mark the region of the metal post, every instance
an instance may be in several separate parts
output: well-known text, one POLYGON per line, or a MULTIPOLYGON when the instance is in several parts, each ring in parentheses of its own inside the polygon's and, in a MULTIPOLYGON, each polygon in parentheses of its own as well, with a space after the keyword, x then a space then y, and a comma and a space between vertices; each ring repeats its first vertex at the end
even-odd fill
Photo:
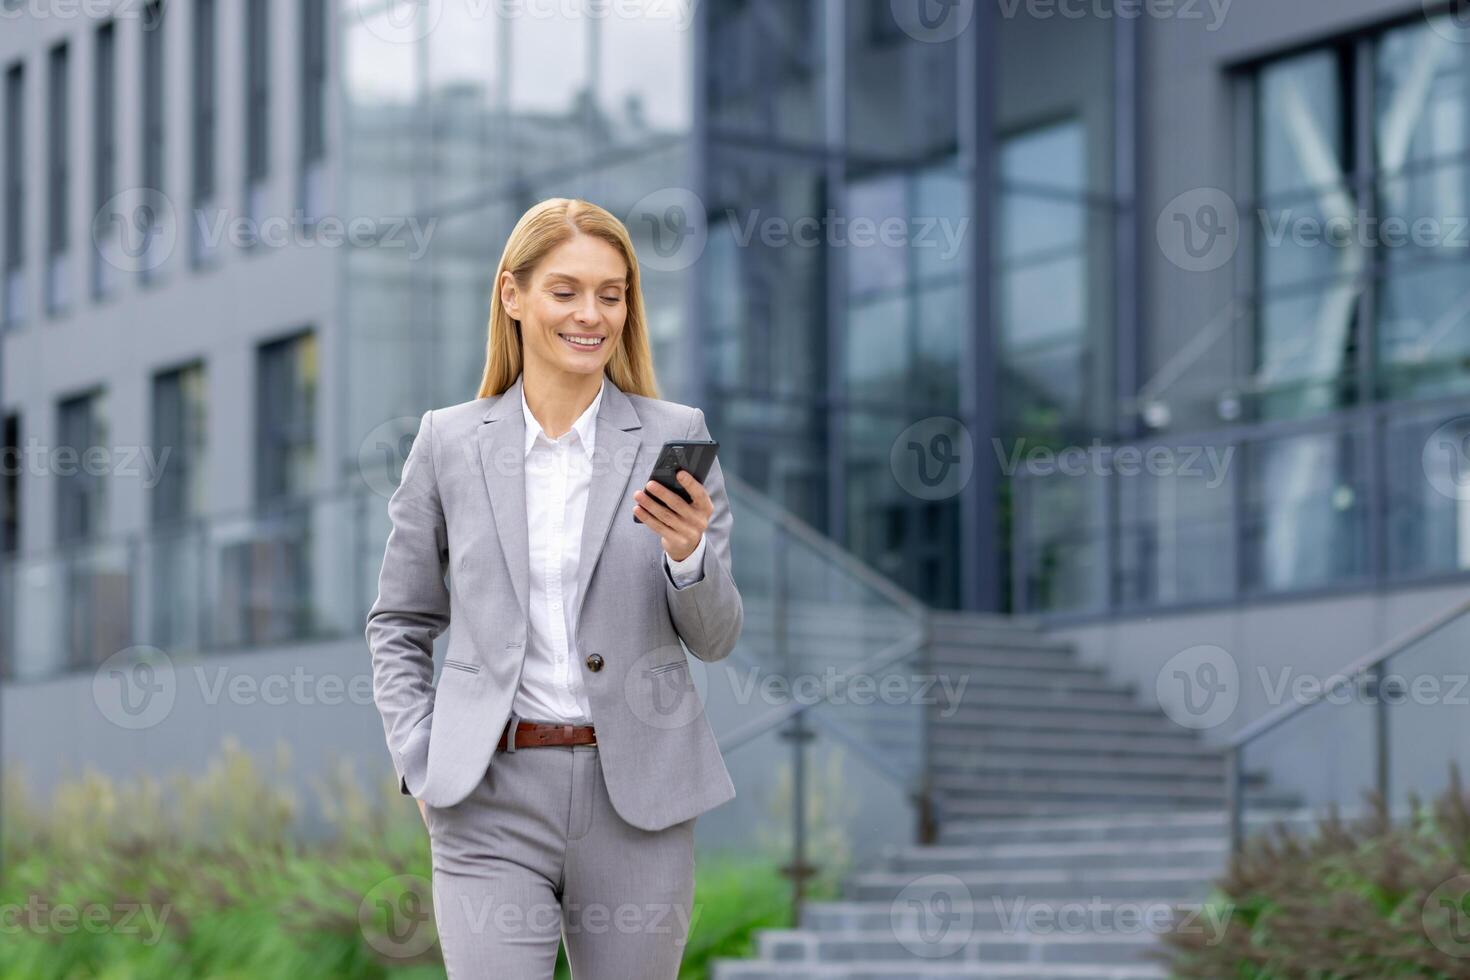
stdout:
MULTIPOLYGON (((918 825, 917 832, 918 844, 931 845, 938 841, 938 815, 935 808, 932 787, 932 748, 930 727, 931 719, 926 705, 919 704, 920 730, 919 789, 917 803, 918 825)), ((932 634, 931 617, 926 609, 921 618, 922 639, 919 651, 921 676, 933 678, 932 634)))
MULTIPOLYGON (((968 178, 972 225, 981 232, 970 236, 970 288, 966 291, 964 320, 969 340, 962 352, 964 377, 960 398, 961 417, 978 442, 988 442, 1001 434, 997 329, 993 313, 993 275, 990 231, 995 213, 994 113, 997 99, 996 14, 994 4, 975 4, 971 23, 958 41, 961 79, 960 162, 962 173, 968 178)), ((962 540, 960 609, 1002 611, 1002 570, 994 557, 1001 553, 999 516, 996 511, 1003 474, 995 453, 977 446, 973 475, 960 499, 962 540)))
MULTIPOLYGON (((806 726, 803 712, 796 712, 780 736, 789 741, 792 749, 792 855, 790 863, 779 870, 791 880, 793 922, 799 922, 804 895, 804 882, 815 870, 806 860, 805 800, 806 792, 805 745, 813 736, 806 726)), ((786 557, 788 541, 786 528, 776 525, 773 551, 774 567, 772 580, 773 620, 773 662, 779 664, 789 681, 794 672, 788 640, 788 623, 786 557)))
POLYGON ((1369 676, 1374 710, 1375 748, 1375 787, 1386 818, 1390 810, 1390 737, 1388 727, 1388 705, 1387 698, 1392 692, 1384 681, 1384 662, 1372 668, 1369 676))
POLYGON ((1243 792, 1242 756, 1244 747, 1232 746, 1226 752, 1226 794, 1227 816, 1230 855, 1232 859, 1239 854, 1243 841, 1243 792))

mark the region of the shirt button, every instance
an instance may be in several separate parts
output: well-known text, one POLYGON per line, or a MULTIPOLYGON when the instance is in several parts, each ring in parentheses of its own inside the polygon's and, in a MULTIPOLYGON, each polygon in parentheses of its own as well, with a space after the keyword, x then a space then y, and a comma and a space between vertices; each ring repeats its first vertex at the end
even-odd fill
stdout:
POLYGON ((603 659, 599 654, 593 653, 587 656, 586 660, 586 664, 589 670, 593 672, 599 672, 603 665, 603 659))

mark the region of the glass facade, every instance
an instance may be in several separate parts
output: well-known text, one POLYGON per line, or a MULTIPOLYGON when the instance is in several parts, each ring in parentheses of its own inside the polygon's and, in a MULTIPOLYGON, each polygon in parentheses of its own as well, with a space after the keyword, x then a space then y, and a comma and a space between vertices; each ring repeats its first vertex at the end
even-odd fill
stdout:
MULTIPOLYGON (((65 273, 79 196, 105 211, 126 154, 148 187, 162 186, 168 159, 185 163, 171 187, 198 208, 261 217, 269 200, 300 211, 309 227, 329 209, 384 230, 369 247, 349 241, 308 314, 272 325, 260 353, 253 503, 288 510, 364 476, 359 450, 378 430, 477 394, 494 262, 523 210, 547 196, 585 196, 625 219, 642 259, 648 317, 663 396, 703 407, 728 471, 932 606, 1094 614, 1373 586, 1470 570, 1457 434, 1465 409, 1470 303, 1460 282, 1470 189, 1470 53, 1444 26, 1418 18, 1220 66, 1221 112, 1200 125, 1229 137, 1228 197, 1242 217, 1240 251, 1218 276, 1225 313, 1196 331, 1223 354, 1171 375, 1169 319, 1196 284, 1159 259, 1143 206, 1143 145, 1170 125, 1138 87, 1139 38, 1158 26, 1119 16, 1005 17, 988 8, 947 36, 887 0, 725 0, 633 10, 593 4, 515 7, 313 0, 272 19, 268 2, 243 3, 232 35, 217 2, 199 2, 179 30, 162 31, 163 5, 148 4, 124 102, 113 95, 120 62, 112 23, 4 66, 2 305, 7 324, 24 322, 26 300, 87 306, 65 273), (1206 462, 1119 476, 1014 470, 1024 450, 1082 448, 1096 442, 1114 459, 1155 449, 1206 462), (951 493, 927 494, 909 470, 948 443, 929 429, 958 422, 974 474, 951 493), (164 35, 185 41, 178 112, 168 112, 164 35), (87 110, 95 131, 76 147, 63 126, 24 124, 29 105, 57 121, 87 110), (331 371, 331 419, 316 405, 317 371, 331 371), (318 437, 339 478, 317 486, 318 437), (45 198, 23 215, 28 191, 45 198)), ((188 518, 198 487, 161 485, 150 520, 188 518)), ((156 377, 156 422, 173 416, 196 378, 156 377)), ((91 284, 95 297, 126 292, 107 250, 104 228, 91 284)), ((198 282, 232 259, 192 240, 194 265, 178 278, 198 282)), ((73 535, 88 519, 78 484, 66 519, 73 535)), ((266 634, 243 619, 230 636, 266 634)))
POLYGON ((936 38, 883 2, 720 0, 690 8, 691 18, 576 14, 577 5, 489 18, 451 4, 396 18, 386 5, 350 2, 342 9, 345 211, 357 215, 411 214, 436 224, 425 253, 380 248, 349 251, 341 303, 347 330, 348 454, 373 427, 474 396, 479 381, 494 260, 523 209, 545 196, 585 196, 624 218, 639 249, 662 394, 703 406, 728 470, 926 601, 940 607, 972 606, 1009 571, 1003 547, 966 566, 966 544, 987 521, 1005 541, 1007 520, 996 479, 932 498, 905 485, 902 443, 931 420, 960 420, 978 466, 995 468, 985 442, 998 432, 1047 438, 1106 432, 1111 409, 1112 238, 1118 198, 1111 155, 1113 26, 1101 19, 1067 26, 1065 39, 1023 17, 936 38), (979 392, 975 364, 995 358, 998 383, 979 392), (1070 57, 1088 70, 1056 72, 1070 57))
POLYGON ((341 183, 344 213, 384 220, 411 217, 420 224, 425 244, 397 240, 346 252, 341 306, 346 350, 338 362, 348 407, 344 465, 358 468, 357 448, 374 428, 394 419, 419 416, 426 406, 458 403, 476 397, 483 367, 490 294, 496 261, 515 222, 528 206, 548 196, 577 196, 596 202, 625 220, 641 258, 647 315, 663 397, 687 395, 689 274, 657 260, 664 229, 641 214, 639 200, 669 188, 688 187, 690 168, 691 93, 687 81, 692 34, 676 17, 573 16, 567 8, 526 10, 524 16, 487 16, 459 4, 425 9, 403 21, 386 5, 348 3, 340 16, 344 113, 341 183), (619 57, 637 47, 638 59, 619 57))
POLYGON ((1160 471, 1086 481, 1023 473, 1017 574, 1025 583, 1020 609, 1072 614, 1242 602, 1256 598, 1432 581, 1470 569, 1470 482, 1465 473, 1470 304, 1463 281, 1470 224, 1466 153, 1470 150, 1470 55, 1448 14, 1344 36, 1233 72, 1236 194, 1242 248, 1221 274, 1233 277, 1235 302, 1202 331, 1198 353, 1214 342, 1245 353, 1232 372, 1207 357, 1171 376, 1158 399, 1160 433, 1110 445, 1107 458, 1162 450, 1160 471), (1098 574, 1086 577, 1073 558, 1079 551, 1095 557, 1098 574), (1183 460, 1214 460, 1184 473, 1183 460))

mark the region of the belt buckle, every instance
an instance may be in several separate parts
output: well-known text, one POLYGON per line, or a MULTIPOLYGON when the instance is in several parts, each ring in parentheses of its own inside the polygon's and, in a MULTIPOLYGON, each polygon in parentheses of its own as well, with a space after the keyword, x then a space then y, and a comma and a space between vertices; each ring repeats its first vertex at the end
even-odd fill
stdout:
POLYGON ((519 717, 512 712, 506 732, 506 751, 512 753, 516 750, 516 736, 520 721, 519 717))

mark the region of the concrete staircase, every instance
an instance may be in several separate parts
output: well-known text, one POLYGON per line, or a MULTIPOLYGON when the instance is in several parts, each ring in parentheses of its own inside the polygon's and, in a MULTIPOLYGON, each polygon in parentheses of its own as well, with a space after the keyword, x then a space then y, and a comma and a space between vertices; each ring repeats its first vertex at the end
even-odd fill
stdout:
MULTIPOLYGON (((957 711, 928 721, 930 779, 938 801, 940 832, 936 845, 893 847, 845 881, 842 901, 806 903, 797 929, 762 931, 755 959, 718 961, 714 980, 766 980, 770 978, 862 978, 892 980, 965 977, 1040 980, 1149 980, 1166 977, 1157 937, 1172 921, 1211 931, 1221 926, 1202 917, 1200 904, 1228 856, 1223 759, 1190 730, 1181 728, 1097 668, 1083 664, 1069 646, 1047 637, 1031 623, 971 614, 934 613, 932 669, 970 678, 957 711)), ((1292 799, 1271 795, 1258 779, 1247 779, 1252 809, 1263 821, 1292 807, 1292 799)))

